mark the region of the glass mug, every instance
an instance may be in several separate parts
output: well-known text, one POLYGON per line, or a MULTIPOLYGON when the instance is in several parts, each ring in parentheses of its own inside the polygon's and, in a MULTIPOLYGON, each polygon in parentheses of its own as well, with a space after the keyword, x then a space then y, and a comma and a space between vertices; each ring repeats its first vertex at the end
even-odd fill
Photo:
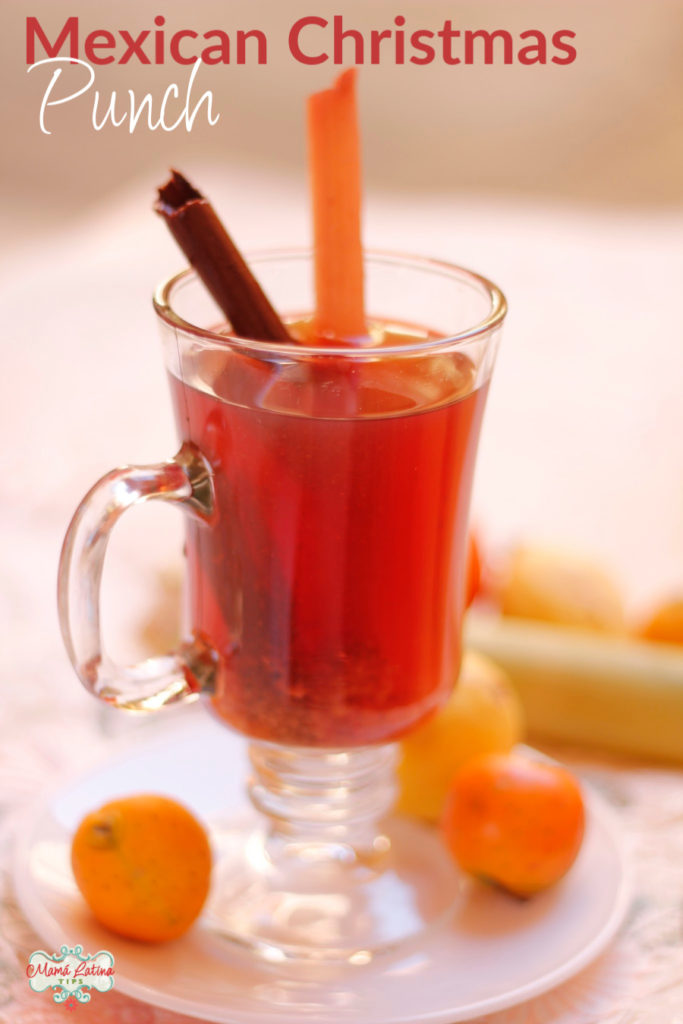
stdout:
MULTIPOLYGON (((368 307, 375 319, 369 345, 307 344, 304 325, 300 340, 287 345, 233 337, 193 271, 184 271, 160 286, 154 298, 181 446, 175 458, 157 465, 119 468, 104 476, 85 497, 68 528, 59 569, 59 617, 68 654, 84 686, 109 705, 141 711, 202 697, 215 717, 249 737, 251 802, 261 814, 260 826, 215 829, 215 885, 204 919, 207 926, 268 958, 364 962, 441 920, 457 899, 458 875, 432 830, 388 816, 394 797, 395 741, 445 702, 458 675, 465 592, 466 535, 472 477, 481 419, 506 306, 502 293, 489 281, 463 269, 425 259, 370 252, 365 260, 368 307), (122 511, 151 498, 177 502, 187 511, 185 640, 176 652, 132 666, 115 666, 104 652, 99 627, 99 590, 107 539, 122 511)), ((304 251, 258 254, 250 262, 275 307, 295 320, 313 307, 311 255, 304 251)))

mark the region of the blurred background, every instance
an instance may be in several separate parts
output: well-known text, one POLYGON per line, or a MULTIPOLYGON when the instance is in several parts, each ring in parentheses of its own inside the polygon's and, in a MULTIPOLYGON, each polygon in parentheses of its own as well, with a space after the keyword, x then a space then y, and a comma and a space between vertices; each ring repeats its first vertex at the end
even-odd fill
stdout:
MULTIPOLYGON (((10 626, 5 656, 11 672, 28 672, 52 694, 58 682, 72 701, 79 688, 65 660, 56 626, 54 587, 59 546, 71 512, 95 478, 116 463, 156 461, 174 451, 174 432, 150 300, 153 286, 183 262, 151 209, 155 189, 174 163, 210 194, 242 249, 309 241, 304 120, 305 96, 331 82, 334 66, 298 66, 287 50, 287 29, 301 15, 342 13, 347 28, 388 28, 400 12, 410 28, 438 28, 449 17, 461 28, 574 30, 579 58, 570 66, 365 66, 359 78, 366 187, 366 244, 438 256, 481 270, 504 288, 511 310, 490 397, 477 474, 474 517, 489 552, 528 537, 586 550, 614 574, 634 621, 655 601, 683 585, 683 405, 680 400, 683 360, 678 298, 683 257, 683 5, 677 0, 603 0, 598 4, 545 0, 461 0, 457 3, 375 0, 303 5, 284 0, 152 4, 5 0, 0 47, 3 131, 0 153, 0 258, 3 274, 2 530, 15 540, 3 549, 3 613, 10 626), (200 118, 192 133, 91 127, 91 94, 51 111, 51 136, 40 134, 37 113, 48 78, 47 68, 25 73, 25 18, 34 15, 53 39, 68 16, 79 15, 82 35, 97 28, 149 29, 162 12, 168 34, 179 28, 262 28, 269 37, 269 64, 203 68, 197 86, 211 89, 221 121, 211 129, 200 118)), ((180 518, 167 509, 149 508, 122 524, 114 539, 105 581, 111 629, 135 647, 135 624, 162 570, 180 562, 180 518)), ((188 71, 171 63, 159 67, 131 64, 98 68, 96 86, 107 104, 111 92, 161 95, 169 82, 185 83, 188 71)))

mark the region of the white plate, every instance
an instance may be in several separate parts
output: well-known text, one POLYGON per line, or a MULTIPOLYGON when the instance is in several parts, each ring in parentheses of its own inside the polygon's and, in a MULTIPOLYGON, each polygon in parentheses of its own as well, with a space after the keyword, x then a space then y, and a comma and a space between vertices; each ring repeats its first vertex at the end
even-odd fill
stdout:
POLYGON ((130 996, 174 1011, 223 1024, 280 1024, 294 1020, 314 1024, 419 1024, 453 1024, 523 1002, 561 983, 593 960, 615 934, 627 908, 630 888, 621 840, 611 812, 596 794, 589 794, 587 834, 579 858, 567 877, 554 889, 523 903, 476 883, 469 884, 462 904, 449 927, 428 933, 419 951, 356 968, 278 968, 262 966, 212 937, 199 923, 182 939, 167 945, 147 946, 120 939, 96 925, 78 894, 68 864, 69 837, 83 814, 105 800, 131 792, 154 791, 174 795, 207 819, 243 809, 244 742, 206 716, 190 716, 182 728, 163 726, 153 734, 139 729, 135 741, 116 747, 103 764, 67 784, 29 814, 19 837, 15 865, 16 890, 23 912, 50 950, 79 943, 87 953, 108 948, 115 956, 116 988, 130 996))

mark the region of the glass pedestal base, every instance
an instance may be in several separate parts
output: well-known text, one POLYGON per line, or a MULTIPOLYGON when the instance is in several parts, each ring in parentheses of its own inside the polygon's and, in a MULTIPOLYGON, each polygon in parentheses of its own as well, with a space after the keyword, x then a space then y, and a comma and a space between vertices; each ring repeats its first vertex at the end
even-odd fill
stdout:
POLYGON ((436 831, 416 822, 385 816, 394 799, 395 747, 363 748, 347 752, 293 749, 258 743, 249 747, 254 772, 248 789, 253 803, 267 818, 213 830, 215 861, 213 893, 204 915, 209 929, 272 963, 295 961, 362 964, 419 938, 429 928, 449 917, 459 896, 459 876, 436 831))

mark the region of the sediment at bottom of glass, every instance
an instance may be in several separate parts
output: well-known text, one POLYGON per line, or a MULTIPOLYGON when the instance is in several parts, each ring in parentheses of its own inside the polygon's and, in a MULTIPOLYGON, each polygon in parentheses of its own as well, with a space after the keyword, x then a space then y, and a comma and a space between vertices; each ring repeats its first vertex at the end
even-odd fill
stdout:
POLYGON ((230 824, 217 823, 212 833, 215 855, 214 883, 204 922, 211 931, 273 963, 297 961, 362 964, 415 940, 448 917, 458 900, 459 876, 436 832, 416 822, 387 816, 394 799, 395 745, 344 751, 326 751, 280 747, 258 742, 250 747, 252 773, 249 784, 250 799, 261 815, 230 824))

